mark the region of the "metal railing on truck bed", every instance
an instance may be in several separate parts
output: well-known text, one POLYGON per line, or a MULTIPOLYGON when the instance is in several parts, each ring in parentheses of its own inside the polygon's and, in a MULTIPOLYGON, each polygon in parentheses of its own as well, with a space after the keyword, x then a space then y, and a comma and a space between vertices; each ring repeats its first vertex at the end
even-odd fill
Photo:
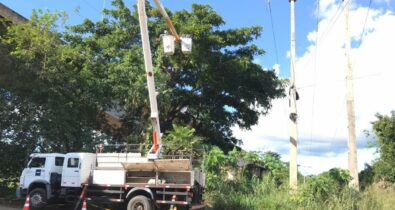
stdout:
POLYGON ((144 156, 145 148, 150 148, 150 145, 122 144, 117 144, 113 145, 97 145, 97 166, 94 172, 94 182, 97 184, 105 183, 107 179, 102 177, 118 177, 117 180, 112 183, 118 185, 125 184, 133 186, 150 185, 150 186, 169 185, 180 185, 180 187, 193 186, 195 181, 204 186, 204 175, 200 168, 202 160, 202 157, 198 158, 199 151, 202 155, 203 154, 202 150, 192 150, 192 148, 187 150, 180 150, 174 151, 163 148, 163 153, 160 159, 150 160, 144 156))
MULTIPOLYGON (((96 146, 96 152, 97 154, 99 167, 115 167, 119 168, 123 167, 119 163, 125 163, 132 162, 130 163, 144 162, 148 161, 146 155, 151 145, 147 144, 115 144, 105 145, 101 144, 96 146), (114 162, 115 166, 110 164, 114 162)), ((169 149, 167 146, 163 146, 162 153, 159 159, 172 159, 176 160, 180 159, 184 160, 189 159, 192 166, 190 168, 201 168, 204 154, 204 149, 185 148, 176 150, 169 149)))

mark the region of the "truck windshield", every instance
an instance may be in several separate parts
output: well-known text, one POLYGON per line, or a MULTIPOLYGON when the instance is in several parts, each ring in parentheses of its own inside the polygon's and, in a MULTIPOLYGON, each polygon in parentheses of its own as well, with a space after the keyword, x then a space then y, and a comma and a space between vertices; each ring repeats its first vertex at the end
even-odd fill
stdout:
POLYGON ((45 165, 46 158, 44 157, 34 157, 33 159, 32 157, 31 163, 30 161, 29 167, 38 168, 43 168, 45 165))

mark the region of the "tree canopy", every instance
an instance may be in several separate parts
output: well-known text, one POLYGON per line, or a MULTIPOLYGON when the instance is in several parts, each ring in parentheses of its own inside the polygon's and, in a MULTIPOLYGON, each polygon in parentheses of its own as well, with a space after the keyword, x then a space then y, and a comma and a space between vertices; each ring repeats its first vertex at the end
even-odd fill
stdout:
POLYGON ((380 155, 379 157, 373 165, 373 169, 376 179, 386 181, 395 182, 395 111, 393 111, 388 115, 376 114, 377 120, 372 123, 373 127, 373 132, 376 138, 377 147, 380 155))
MULTIPOLYGON (((111 136, 108 141, 136 143, 143 142, 149 129, 149 106, 137 13, 126 6, 122 0, 114 0, 112 9, 104 10, 105 18, 97 22, 87 19, 80 24, 71 26, 65 25, 63 20, 67 15, 59 13, 34 12, 28 23, 8 26, 6 31, 1 30, 0 59, 0 135, 2 145, 18 145, 25 148, 25 155, 34 150, 60 152, 88 150, 100 140, 99 129, 111 136), (124 113, 122 117, 123 126, 115 129, 106 123, 103 112, 115 108, 124 113)), ((169 13, 179 34, 193 36, 193 52, 189 54, 182 54, 179 48, 173 56, 164 55, 159 37, 167 28, 165 21, 156 9, 148 4, 149 26, 162 129, 165 134, 171 132, 174 124, 188 126, 195 129, 196 135, 203 137, 203 143, 217 145, 225 150, 229 150, 241 141, 233 137, 231 127, 237 125, 247 129, 257 123, 259 115, 267 113, 271 106, 271 100, 283 96, 283 83, 274 73, 253 62, 255 56, 265 52, 252 43, 261 33, 262 27, 249 27, 233 29, 227 29, 224 20, 208 5, 192 5, 191 11, 183 10, 169 13)))

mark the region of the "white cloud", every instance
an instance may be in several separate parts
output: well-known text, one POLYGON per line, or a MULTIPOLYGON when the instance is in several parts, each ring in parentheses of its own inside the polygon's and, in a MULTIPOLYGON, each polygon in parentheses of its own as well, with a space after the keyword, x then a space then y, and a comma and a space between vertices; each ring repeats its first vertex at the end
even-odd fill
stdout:
POLYGON ((280 64, 274 64, 272 68, 273 68, 277 76, 279 76, 280 72, 280 64))
MULTIPOLYGON (((319 32, 311 31, 306 37, 311 44, 307 47, 305 53, 298 58, 296 68, 297 85, 300 97, 298 104, 299 119, 298 123, 299 133, 299 151, 298 164, 306 167, 304 173, 318 173, 333 167, 347 168, 347 131, 345 103, 345 77, 344 34, 344 20, 342 14, 334 24, 331 20, 338 6, 334 0, 322 1, 322 18, 319 23, 319 32), (318 34, 318 46, 316 49, 315 42, 318 34)), ((353 42, 352 61, 354 76, 355 107, 358 144, 358 156, 359 170, 363 169, 364 162, 369 162, 374 158, 372 149, 366 149, 366 139, 362 131, 370 128, 370 122, 376 120, 374 116, 376 112, 387 114, 391 110, 395 109, 395 99, 392 92, 395 88, 395 75, 392 52, 395 47, 393 39, 395 35, 395 28, 391 27, 395 21, 394 13, 387 11, 385 12, 371 8, 367 20, 365 33, 361 42, 360 38, 368 8, 353 5, 350 14, 350 31, 353 42)), ((273 107, 270 114, 260 118, 258 125, 253 127, 251 131, 241 131, 235 127, 234 133, 236 137, 243 139, 245 148, 249 150, 270 150, 278 152, 287 160, 289 144, 288 99, 280 99, 273 102, 273 107)))
MULTIPOLYGON (((335 167, 346 169, 347 167, 347 163, 348 153, 344 152, 339 154, 333 153, 333 156, 313 156, 305 155, 299 156, 299 162, 304 163, 299 165, 299 169, 302 173, 306 175, 313 174, 317 174, 335 167)), ((362 171, 364 168, 364 163, 370 163, 372 159, 372 154, 375 154, 375 149, 359 149, 358 152, 359 159, 358 164, 358 168, 362 171)), ((377 155, 373 155, 373 159, 377 157, 377 155)), ((284 160, 288 162, 288 158, 284 160)))
POLYGON ((336 0, 322 0, 320 1, 319 10, 320 8, 319 13, 321 19, 321 17, 325 17, 329 14, 327 13, 332 14, 334 10, 336 10, 338 6, 338 4, 336 4, 336 0))

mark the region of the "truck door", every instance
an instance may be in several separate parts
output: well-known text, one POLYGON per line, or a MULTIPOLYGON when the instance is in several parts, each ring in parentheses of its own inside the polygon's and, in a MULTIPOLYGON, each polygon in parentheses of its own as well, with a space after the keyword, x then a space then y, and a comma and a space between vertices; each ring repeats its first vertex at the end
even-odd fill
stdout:
POLYGON ((45 178, 45 170, 46 158, 44 157, 33 157, 30 161, 27 168, 24 170, 26 170, 23 183, 25 183, 23 185, 27 187, 34 181, 39 180, 44 180, 45 178))
POLYGON ((81 162, 79 157, 68 156, 67 159, 65 163, 65 167, 63 167, 62 178, 62 186, 67 187, 80 187, 80 178, 81 162))

